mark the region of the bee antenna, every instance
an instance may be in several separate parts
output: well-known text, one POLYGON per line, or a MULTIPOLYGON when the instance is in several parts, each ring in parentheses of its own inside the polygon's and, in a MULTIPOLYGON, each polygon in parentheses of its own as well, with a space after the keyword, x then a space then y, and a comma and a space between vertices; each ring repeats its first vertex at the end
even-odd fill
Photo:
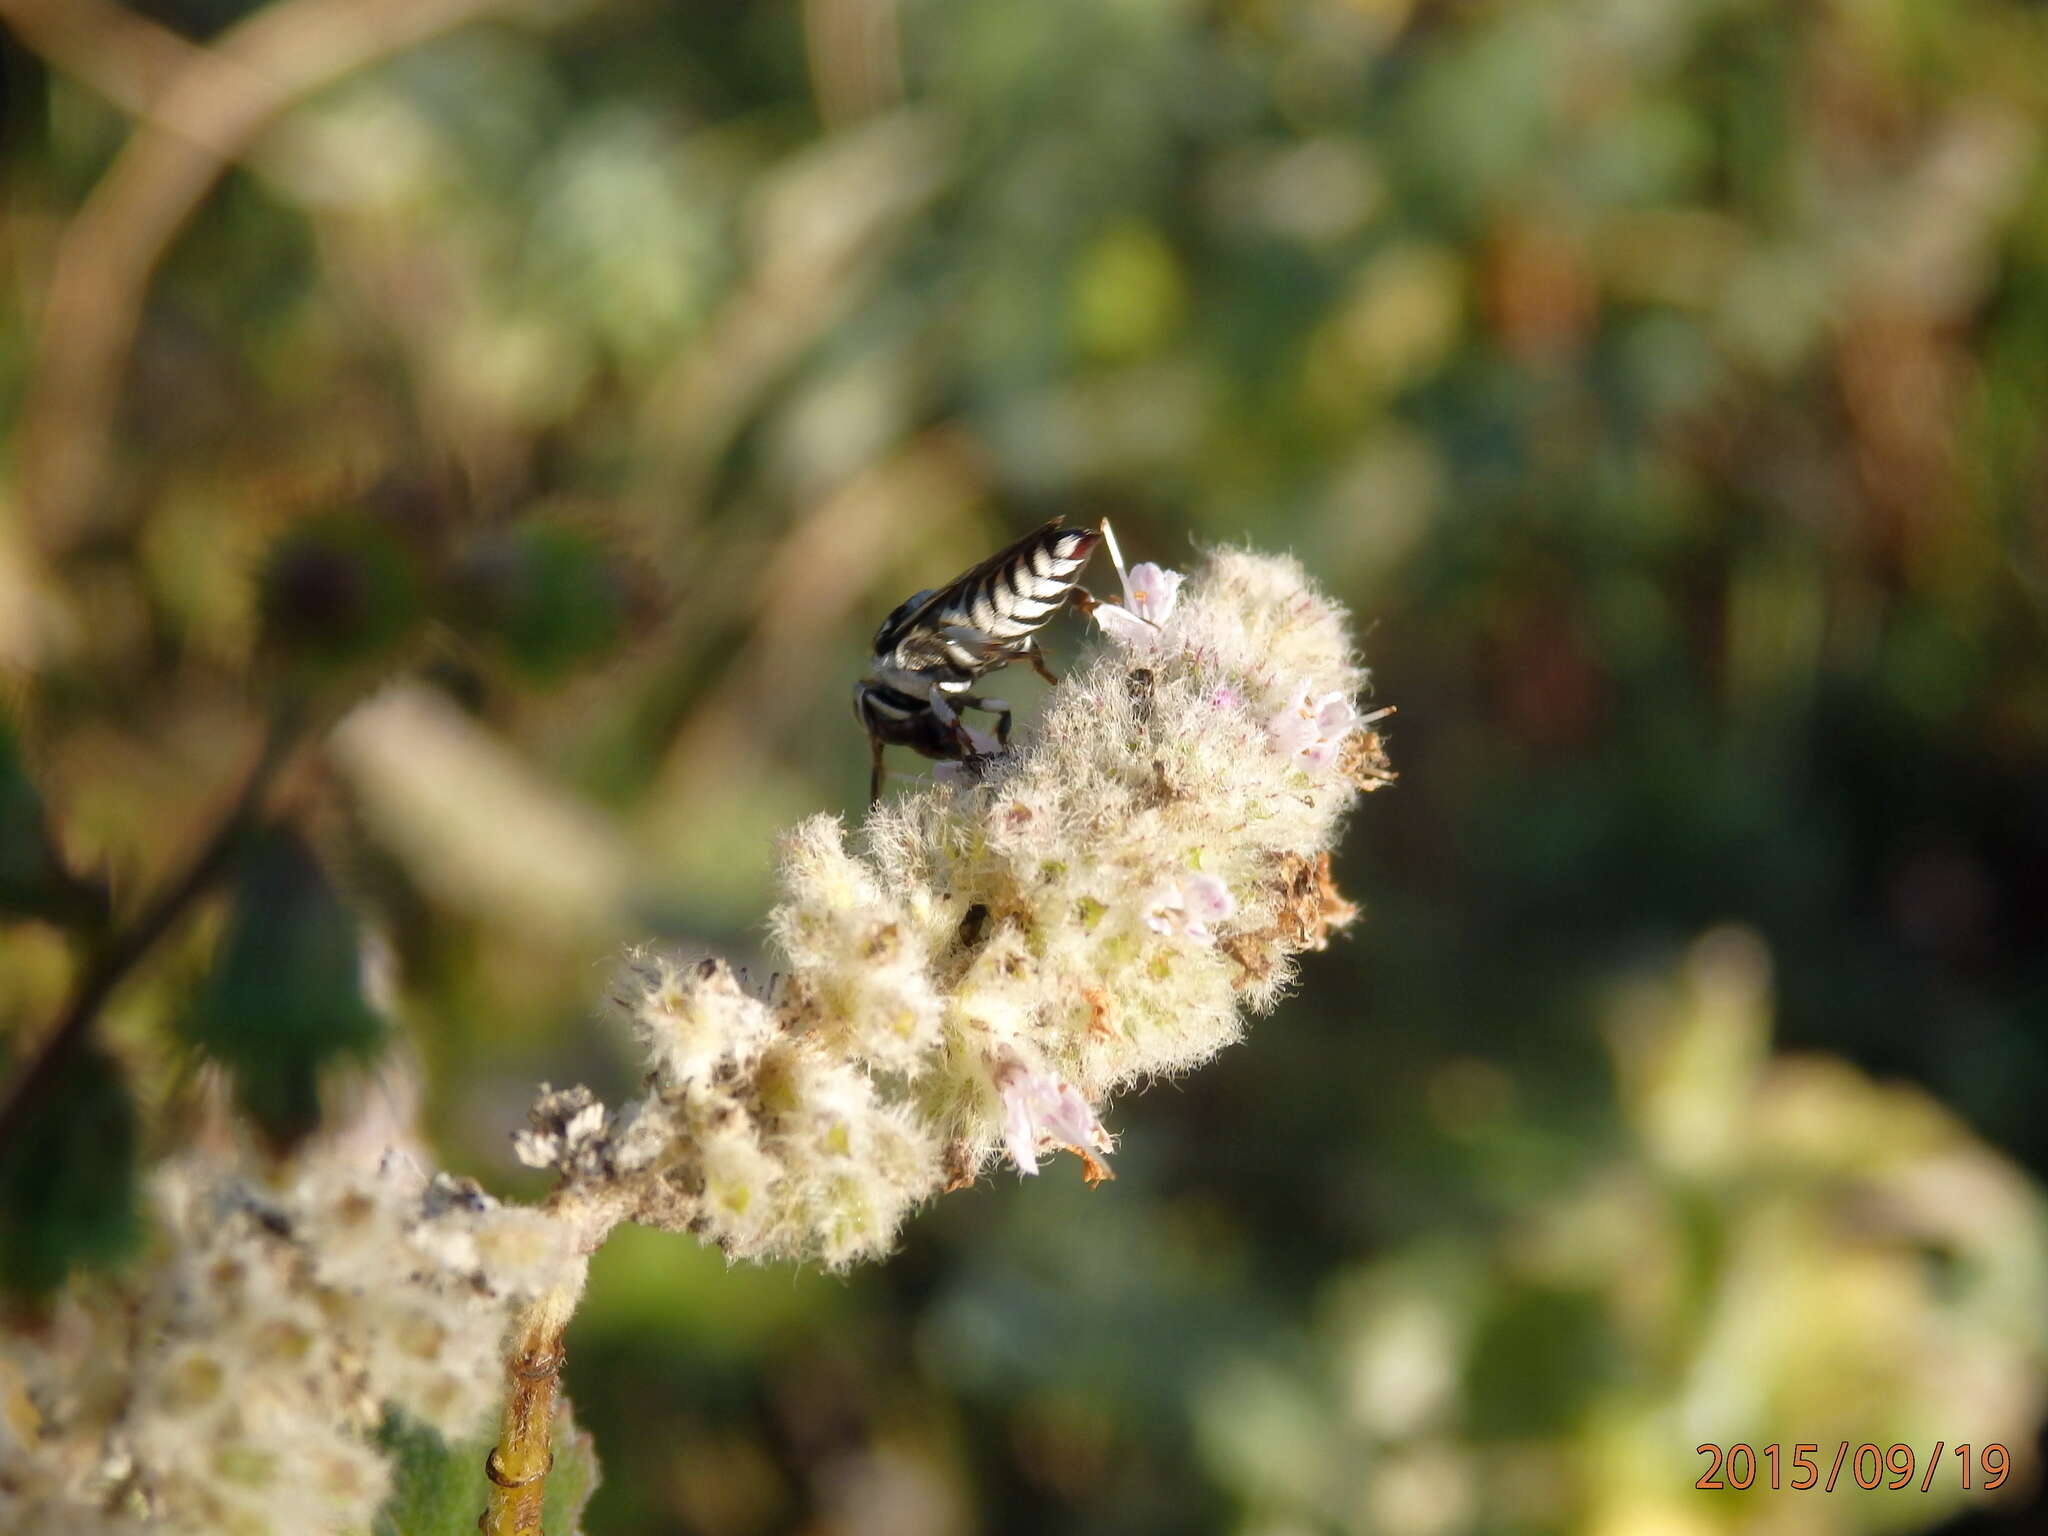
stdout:
POLYGON ((1105 517, 1101 520, 1099 529, 1108 548, 1113 565, 1118 575, 1122 588, 1128 593, 1129 587, 1128 572, 1109 518, 1105 517))
POLYGON ((1130 589, 1130 572, 1124 563, 1124 552, 1116 543, 1116 528, 1112 528, 1107 517, 1102 522, 1102 542, 1110 547, 1110 565, 1116 566, 1116 579, 1126 593, 1130 589))
MULTIPOLYGON (((1105 517, 1101 520, 1099 530, 1107 546, 1124 595, 1124 603, 1120 607, 1130 603, 1131 585, 1129 574, 1109 520, 1105 517)), ((1156 622, 1142 615, 1133 614, 1144 623, 1156 630, 1160 627, 1156 622)))

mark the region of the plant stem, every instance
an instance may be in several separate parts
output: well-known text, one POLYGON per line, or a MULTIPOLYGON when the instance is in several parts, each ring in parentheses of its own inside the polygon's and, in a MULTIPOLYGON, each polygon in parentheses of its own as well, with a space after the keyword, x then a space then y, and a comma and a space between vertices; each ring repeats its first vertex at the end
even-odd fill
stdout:
POLYGON ((544 1483, 553 1463, 551 1435, 565 1351, 564 1336, 580 1290, 579 1282, 543 1294, 530 1305, 518 1322, 507 1369, 508 1387, 499 1441, 487 1458, 486 1471, 491 1483, 489 1501, 478 1528, 487 1536, 543 1536, 544 1483))

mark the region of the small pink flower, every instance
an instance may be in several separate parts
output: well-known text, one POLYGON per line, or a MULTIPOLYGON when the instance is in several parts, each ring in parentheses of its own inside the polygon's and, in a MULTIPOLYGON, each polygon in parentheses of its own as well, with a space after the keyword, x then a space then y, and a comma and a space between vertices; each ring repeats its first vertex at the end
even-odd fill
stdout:
POLYGON ((1013 1059, 998 1070, 994 1079, 1004 1107, 1004 1145, 1018 1173, 1034 1177, 1038 1171, 1038 1149, 1047 1139, 1080 1155, 1090 1171, 1090 1181, 1109 1175, 1094 1158, 1094 1153, 1110 1151, 1110 1138, 1080 1090, 1046 1071, 1032 1071, 1013 1059))
POLYGON ((1311 772, 1323 773, 1335 764, 1345 738, 1360 719, 1347 697, 1337 691, 1315 696, 1311 684, 1304 682, 1291 702, 1272 717, 1267 726, 1276 748, 1311 772))
POLYGON ((1120 643, 1136 648, 1149 648, 1158 642, 1160 631, 1177 607, 1179 590, 1185 579, 1183 574, 1146 561, 1131 569, 1124 579, 1124 599, 1121 606, 1113 602, 1099 602, 1092 612, 1105 633, 1120 643))
POLYGON ((1208 875, 1188 875, 1158 891, 1143 913, 1145 925, 1157 934, 1183 937, 1206 944, 1213 938, 1213 925, 1228 919, 1236 912, 1235 900, 1222 882, 1208 875))
POLYGON ((1126 591, 1126 605, 1140 617, 1162 626, 1170 617, 1177 605, 1179 591, 1185 579, 1182 573, 1161 567, 1153 562, 1142 562, 1131 570, 1126 591))
POLYGON ((1209 701, 1212 707, 1218 709, 1239 709, 1245 706, 1246 700, 1238 690, 1229 684, 1220 684, 1212 693, 1209 701))

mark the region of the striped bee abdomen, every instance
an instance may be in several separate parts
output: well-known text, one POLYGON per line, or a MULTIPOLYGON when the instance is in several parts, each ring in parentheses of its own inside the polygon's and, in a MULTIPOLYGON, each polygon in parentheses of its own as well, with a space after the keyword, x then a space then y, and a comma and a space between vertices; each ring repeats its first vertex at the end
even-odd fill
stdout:
POLYGON ((885 622, 875 638, 876 664, 893 672, 918 674, 949 692, 963 691, 977 675, 1028 654, 1032 636, 1061 608, 1101 536, 1098 531, 1065 529, 1055 519, 941 588, 910 600, 885 622))

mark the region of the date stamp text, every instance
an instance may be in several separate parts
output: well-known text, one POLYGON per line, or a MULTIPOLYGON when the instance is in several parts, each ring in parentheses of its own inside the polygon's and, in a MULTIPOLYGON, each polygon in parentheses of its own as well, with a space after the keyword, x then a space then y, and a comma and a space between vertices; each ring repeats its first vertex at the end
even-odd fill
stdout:
POLYGON ((1998 1489, 2010 1476, 2014 1462, 2005 1444, 1936 1443, 1922 1460, 1911 1445, 1837 1442, 1828 1455, 1819 1443, 1796 1443, 1789 1447, 1774 1442, 1760 1445, 1703 1443, 1695 1451, 1710 1463, 1694 1485, 1695 1489, 1745 1491, 1755 1488, 1834 1491, 1847 1480, 1860 1490, 1901 1489, 1916 1486, 1920 1493, 1932 1492, 1938 1478, 1956 1478, 1962 1491, 1998 1489))

